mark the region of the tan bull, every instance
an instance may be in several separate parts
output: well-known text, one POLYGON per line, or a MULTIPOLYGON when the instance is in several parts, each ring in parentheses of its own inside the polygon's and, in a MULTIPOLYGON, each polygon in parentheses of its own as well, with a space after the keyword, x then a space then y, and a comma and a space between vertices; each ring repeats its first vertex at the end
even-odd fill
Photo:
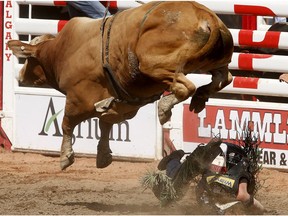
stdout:
POLYGON ((173 106, 192 96, 190 110, 197 113, 204 109, 205 103, 212 94, 219 91, 232 81, 232 77, 228 69, 228 64, 231 60, 233 49, 233 42, 230 32, 215 14, 207 8, 195 2, 152 2, 133 9, 126 10, 105 19, 104 23, 102 19, 76 18, 70 20, 56 37, 47 35, 41 36, 32 44, 27 44, 17 40, 12 40, 7 43, 9 47, 17 57, 28 58, 20 73, 20 83, 28 85, 37 85, 48 84, 66 95, 65 113, 62 124, 63 134, 60 161, 61 169, 65 169, 74 162, 74 154, 71 140, 74 127, 85 119, 98 117, 101 131, 101 137, 98 144, 97 161, 97 168, 103 168, 109 165, 112 161, 111 151, 109 145, 109 133, 113 124, 134 117, 139 109, 146 104, 158 100, 163 92, 167 90, 172 93, 161 98, 158 105, 159 117, 161 124, 169 120, 173 106), (212 75, 212 82, 197 89, 194 84, 185 77, 188 73, 201 73, 209 71, 212 75))

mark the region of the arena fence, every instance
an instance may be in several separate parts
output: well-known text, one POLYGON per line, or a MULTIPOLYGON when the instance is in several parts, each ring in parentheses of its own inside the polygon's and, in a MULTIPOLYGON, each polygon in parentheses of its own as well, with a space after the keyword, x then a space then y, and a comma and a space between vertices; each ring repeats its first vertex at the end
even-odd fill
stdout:
MULTIPOLYGON (((207 108, 197 115, 189 112, 187 108, 189 101, 175 107, 171 121, 165 124, 163 131, 158 122, 156 110, 156 103, 144 107, 134 119, 115 126, 111 138, 112 148, 115 155, 123 157, 159 159, 162 154, 162 139, 172 147, 164 150, 168 153, 174 148, 181 148, 187 151, 192 151, 198 143, 208 141, 212 136, 220 134, 223 139, 231 142, 235 142, 242 137, 242 132, 250 121, 254 123, 254 131, 263 148, 262 159, 264 166, 273 167, 287 168, 286 160, 288 156, 287 140, 288 108, 287 101, 288 84, 278 82, 279 73, 288 73, 284 63, 288 61, 288 55, 281 55, 235 52, 229 67, 234 77, 233 82, 213 98, 209 100, 207 108), (145 130, 145 141, 141 132, 145 130)), ((24 41, 30 41, 32 37, 46 33, 57 34, 63 27, 67 21, 54 18, 42 18, 40 12, 52 7, 56 8, 62 12, 65 8, 65 2, 55 1, 4 1, 4 41, 3 46, 4 72, 3 95, 4 99, 2 125, 13 145, 13 150, 23 150, 53 152, 59 151, 61 140, 61 124, 63 112, 64 96, 52 89, 31 88, 19 86, 16 78, 22 65, 11 53, 5 43, 10 39, 20 39, 24 41), (57 116, 49 128, 47 123, 52 116, 57 116)), ((260 2, 256 0, 218 0, 216 4, 214 0, 198 0, 218 14, 237 15, 269 16, 288 16, 287 8, 288 2, 280 0, 268 0, 260 2)), ((264 28, 261 22, 261 30, 237 29, 230 29, 233 36, 235 47, 252 46, 288 50, 288 32, 267 32, 268 26, 264 28)), ((99 136, 97 119, 92 119, 81 124, 75 130, 74 148, 76 152, 86 154, 96 154, 96 143, 99 136)), ((136 1, 111 1, 110 7, 121 10, 142 5, 136 1)), ((193 75, 188 76, 198 87, 212 80, 210 75, 193 75)))

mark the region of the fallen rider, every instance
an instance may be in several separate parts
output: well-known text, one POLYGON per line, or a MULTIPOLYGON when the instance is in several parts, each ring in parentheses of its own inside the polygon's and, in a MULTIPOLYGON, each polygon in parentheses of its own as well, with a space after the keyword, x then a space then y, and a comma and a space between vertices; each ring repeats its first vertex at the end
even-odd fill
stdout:
POLYGON ((261 204, 254 196, 257 191, 256 184, 256 175, 260 169, 257 163, 258 155, 258 146, 252 146, 251 141, 248 136, 244 142, 244 146, 240 146, 224 142, 220 139, 216 138, 212 139, 207 145, 201 144, 189 155, 185 157, 185 152, 182 150, 173 151, 170 155, 163 158, 157 167, 161 171, 166 170, 166 176, 159 172, 153 174, 159 182, 149 182, 150 178, 146 177, 146 187, 150 187, 156 196, 164 205, 178 199, 182 198, 190 183, 196 176, 200 176, 200 180, 197 185, 196 190, 196 197, 199 204, 206 207, 210 207, 212 212, 213 209, 218 213, 222 213, 228 208, 234 204, 241 202, 248 213, 259 214, 264 214, 264 208, 261 204), (183 157, 185 158, 182 164, 183 157))

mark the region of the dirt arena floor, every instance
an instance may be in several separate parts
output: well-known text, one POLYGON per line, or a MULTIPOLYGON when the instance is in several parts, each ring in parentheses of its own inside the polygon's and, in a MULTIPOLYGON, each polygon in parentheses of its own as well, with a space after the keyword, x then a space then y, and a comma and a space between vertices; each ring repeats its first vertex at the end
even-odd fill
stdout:
MULTIPOLYGON (((136 163, 114 161, 110 166, 104 169, 96 169, 95 158, 81 158, 77 157, 75 163, 65 171, 61 171, 59 167, 59 158, 29 153, 9 152, 2 150, 0 153, 0 214, 35 215, 41 214, 66 215, 116 215, 148 215, 152 214, 155 215, 166 214, 170 215, 183 214, 208 214, 198 207, 194 198, 194 184, 191 185, 185 197, 180 201, 168 207, 160 207, 159 203, 150 190, 143 191, 140 181, 141 177, 149 170, 155 170, 158 161, 145 163, 135 162, 136 163)), ((257 197, 267 209, 266 215, 288 215, 288 200, 287 196, 288 186, 288 173, 274 170, 262 169, 260 177, 264 184, 259 192, 257 197)))

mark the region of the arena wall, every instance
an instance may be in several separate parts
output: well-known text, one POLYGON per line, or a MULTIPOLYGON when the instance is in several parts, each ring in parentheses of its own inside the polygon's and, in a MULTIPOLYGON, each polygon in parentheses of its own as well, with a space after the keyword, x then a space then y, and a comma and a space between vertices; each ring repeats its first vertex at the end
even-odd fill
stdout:
MULTIPOLYGON (((279 73, 288 73, 287 64, 288 56, 281 55, 235 52, 229 66, 234 78, 232 83, 208 101, 207 108, 197 115, 187 111, 188 100, 174 108, 171 121, 165 124, 162 131, 157 118, 157 103, 148 105, 141 109, 137 116, 133 119, 115 126, 111 135, 111 146, 115 155, 121 157, 160 159, 164 150, 166 155, 175 148, 182 148, 187 152, 191 151, 201 142, 206 142, 215 135, 220 134, 223 139, 230 142, 235 142, 242 138, 243 131, 249 122, 254 122, 254 132, 264 149, 261 158, 264 165, 268 167, 287 168, 288 149, 287 144, 288 106, 287 101, 288 84, 278 82, 279 73)), ((29 88, 19 86, 16 78, 22 65, 11 53, 5 43, 10 39, 20 39, 24 41, 30 41, 32 37, 46 33, 57 34, 68 20, 42 19, 33 17, 33 10, 36 6, 64 8, 66 2, 48 1, 24 1, 4 1, 4 48, 3 57, 4 61, 3 108, 6 117, 2 119, 2 125, 13 145, 13 150, 32 151, 59 152, 61 140, 61 124, 65 97, 53 89, 29 88), (23 8, 29 12, 23 17, 23 8)), ((288 2, 277 0, 268 0, 261 2, 254 0, 219 0, 216 5, 214 0, 198 0, 218 14, 265 16, 288 16, 287 8, 288 2)), ((235 47, 251 46, 282 49, 288 49, 288 33, 284 32, 275 33, 265 31, 270 26, 264 27, 261 22, 261 30, 241 29, 230 29, 233 36, 235 47)), ((97 119, 91 119, 80 124, 75 130, 74 148, 77 153, 96 155, 96 144, 99 137, 97 123, 97 119)), ((135 1, 114 1, 109 5, 120 10, 132 7, 136 7, 141 4, 135 1)), ((193 75, 187 76, 198 86, 208 83, 211 79, 210 75, 193 75)))

